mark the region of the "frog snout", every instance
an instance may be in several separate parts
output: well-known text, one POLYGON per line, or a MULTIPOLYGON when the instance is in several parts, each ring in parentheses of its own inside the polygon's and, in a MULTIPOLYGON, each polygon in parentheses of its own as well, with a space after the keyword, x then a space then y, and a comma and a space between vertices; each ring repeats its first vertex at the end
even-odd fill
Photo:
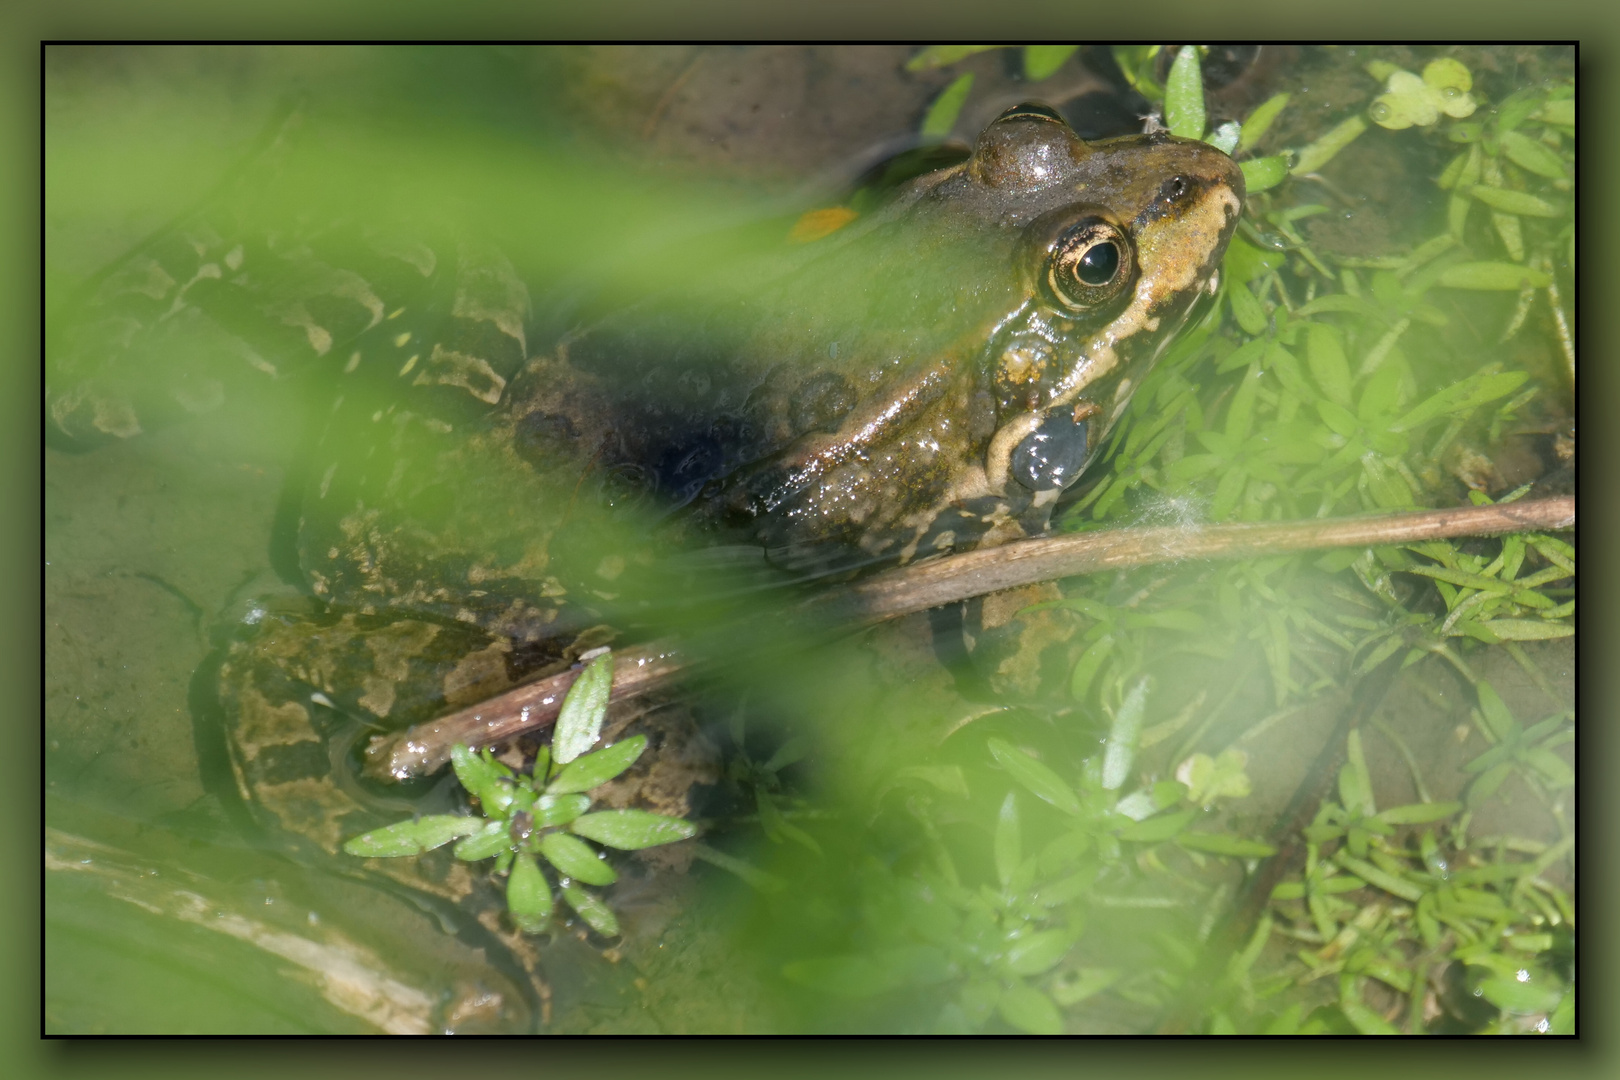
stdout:
POLYGON ((1048 409, 1036 427, 1024 437, 1014 450, 1010 460, 1010 476, 1021 485, 1034 492, 1065 489, 1075 482, 1087 461, 1089 445, 1087 419, 1077 417, 1078 409, 1066 405, 1048 409))

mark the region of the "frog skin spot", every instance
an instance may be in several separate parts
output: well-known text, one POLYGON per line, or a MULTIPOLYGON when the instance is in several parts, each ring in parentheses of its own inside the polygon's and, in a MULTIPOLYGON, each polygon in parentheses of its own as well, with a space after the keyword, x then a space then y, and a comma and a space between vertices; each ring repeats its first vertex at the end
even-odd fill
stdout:
POLYGON ((341 842, 355 831, 342 820, 350 814, 361 814, 365 809, 341 790, 328 777, 306 777, 277 784, 259 784, 254 789, 255 800, 278 819, 289 833, 311 839, 330 855, 337 855, 341 842))
POLYGON ((307 708, 295 702, 272 705, 257 688, 250 686, 240 695, 238 718, 233 737, 244 761, 251 762, 268 746, 285 746, 300 742, 320 743, 322 739, 311 724, 307 708))
POLYGON ((435 343, 424 369, 416 375, 413 385, 419 386, 438 385, 460 387, 476 399, 492 405, 499 402, 507 384, 506 379, 499 375, 487 360, 458 351, 445 349, 441 344, 435 343))
POLYGON ((511 683, 508 673, 508 659, 513 651, 510 640, 502 638, 493 642, 484 649, 469 653, 445 676, 442 683, 443 697, 447 706, 458 707, 487 699, 507 688, 511 683))
POLYGON ((410 660, 422 654, 440 633, 441 628, 436 624, 411 620, 403 620, 367 634, 365 643, 374 656, 374 671, 379 677, 395 682, 403 682, 410 674, 410 660))
POLYGON ((300 300, 281 311, 280 318, 284 324, 304 330, 311 348, 318 356, 324 356, 331 348, 333 341, 332 333, 316 323, 304 304, 300 300))

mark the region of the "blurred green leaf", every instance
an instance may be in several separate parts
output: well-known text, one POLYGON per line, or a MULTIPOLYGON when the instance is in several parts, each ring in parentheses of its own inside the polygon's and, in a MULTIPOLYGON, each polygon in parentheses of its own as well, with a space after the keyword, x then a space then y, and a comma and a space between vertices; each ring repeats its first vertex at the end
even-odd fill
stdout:
POLYGON ((1473 197, 1498 210, 1517 215, 1537 217, 1559 217, 1563 212, 1562 208, 1528 193, 1481 184, 1471 188, 1470 193, 1473 197))
POLYGON ((1566 622, 1499 618, 1485 621, 1475 625, 1487 630, 1500 641, 1546 640, 1574 636, 1574 627, 1566 622))
POLYGON ((1224 833, 1216 833, 1183 831, 1174 837, 1174 842, 1183 847, 1213 854, 1249 858, 1265 858, 1276 854, 1276 848, 1265 843, 1224 833))
POLYGON ((996 1007, 1005 1021, 1023 1031, 1039 1035, 1057 1035, 1063 1033, 1063 1026, 1060 1012, 1051 998, 1041 991, 1020 982, 1002 992, 996 1007))
POLYGON ((1026 45, 1023 50, 1023 67, 1024 77, 1030 81, 1041 81, 1053 75, 1078 49, 1079 45, 1026 45))
POLYGON ((987 742, 991 755, 1014 780, 1037 797, 1072 816, 1079 816, 1082 812, 1081 804, 1073 789, 1047 766, 1002 739, 992 738, 987 742))
POLYGON ((1562 987, 1527 981, 1521 982, 1516 979, 1496 977, 1484 979, 1478 988, 1484 998, 1505 1011, 1521 1014, 1533 1014, 1551 1011, 1557 1007, 1563 995, 1562 987))
POLYGON ((1105 745, 1101 782, 1104 790, 1114 791, 1122 787, 1128 778, 1136 753, 1144 716, 1149 680, 1144 676, 1136 681, 1117 710, 1105 745))
POLYGON ((923 49, 905 63, 906 70, 913 71, 928 70, 950 65, 974 54, 1007 47, 1003 45, 934 45, 923 49))
POLYGON ((1510 160, 1528 171, 1550 179, 1562 179, 1567 175, 1563 160, 1559 154, 1544 143, 1530 138, 1518 131, 1503 132, 1499 137, 1499 143, 1510 160))
POLYGON ((1172 838, 1189 824, 1200 811, 1194 809, 1189 809, 1180 812, 1153 817, 1143 821, 1133 823, 1123 828, 1119 833, 1120 839, 1134 842, 1151 843, 1163 842, 1172 838))
POLYGON ((968 72, 958 77, 944 89, 929 108, 921 125, 920 134, 926 139, 942 140, 949 135, 954 126, 971 90, 974 80, 974 73, 968 72))
POLYGON ((1510 394, 1529 378, 1526 372, 1503 372, 1470 376, 1439 391, 1416 406, 1389 426, 1391 431, 1405 431, 1436 417, 1447 414, 1460 413, 1484 403, 1510 394))
POLYGON ((1377 814, 1377 819, 1387 824, 1396 825, 1421 824, 1442 820, 1452 816, 1461 811, 1463 805, 1459 802, 1448 802, 1411 804, 1389 808, 1377 814))
POLYGON ((1009 791, 999 810, 994 838, 994 859, 998 879, 1004 888, 1009 886, 1022 860, 1021 832, 1015 792, 1009 791))
POLYGON ((1042 974, 1058 964, 1070 949, 1073 938, 1067 931, 1048 930, 1031 933, 1016 939, 1010 943, 1004 958, 1009 970, 1019 975, 1030 976, 1042 974))
POLYGON ((1550 101, 1541 106, 1534 115, 1545 122, 1567 127, 1573 127, 1575 122, 1575 100, 1572 96, 1571 97, 1550 101))

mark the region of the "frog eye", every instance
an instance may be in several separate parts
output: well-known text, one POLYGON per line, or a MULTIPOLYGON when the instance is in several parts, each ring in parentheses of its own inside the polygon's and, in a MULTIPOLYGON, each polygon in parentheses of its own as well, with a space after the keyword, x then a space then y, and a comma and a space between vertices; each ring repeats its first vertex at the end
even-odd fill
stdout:
POLYGON ((1135 275, 1134 249, 1127 234, 1112 223, 1098 218, 1089 218, 1076 224, 1061 234, 1051 246, 1047 270, 1047 284, 1053 297, 1068 308, 1079 311, 1090 311, 1118 297, 1129 285, 1135 275))

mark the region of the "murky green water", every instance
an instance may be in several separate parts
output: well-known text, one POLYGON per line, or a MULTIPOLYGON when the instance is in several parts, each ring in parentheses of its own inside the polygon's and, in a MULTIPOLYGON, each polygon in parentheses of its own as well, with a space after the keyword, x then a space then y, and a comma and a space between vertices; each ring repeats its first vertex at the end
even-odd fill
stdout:
MULTIPOLYGON (((192 682, 218 620, 251 597, 279 590, 269 539, 302 427, 295 388, 269 379, 237 383, 212 410, 96 449, 46 449, 46 1029, 51 1032, 413 1032, 451 1000, 460 1031, 500 1027, 490 996, 522 997, 509 974, 406 895, 368 887, 248 839, 210 788, 229 781, 216 747, 194 726, 192 682)), ((909 50, 188 50, 81 48, 47 53, 47 308, 211 189, 282 103, 304 95, 403 161, 420 161, 422 191, 471 184, 468 215, 486 227, 506 214, 537 299, 578 294, 580 268, 606 272, 610 291, 680 283, 681 267, 630 273, 612 259, 641 241, 796 215, 902 144, 937 93, 962 69, 979 76, 956 130, 969 134, 1022 95, 1073 103, 1097 82, 1074 62, 1032 92, 997 53, 943 71, 905 72, 909 50), (535 154, 556 165, 537 176, 511 175, 535 154)), ((562 931, 546 957, 555 1031, 931 1030, 973 975, 918 976, 911 989, 833 987, 844 977, 783 979, 785 965, 865 954, 881 967, 916 961, 904 933, 917 887, 945 860, 968 893, 1012 892, 997 818, 1011 784, 984 751, 993 736, 1036 752, 1073 783, 1106 737, 1115 699, 1075 700, 1067 668, 1037 703, 963 703, 959 682, 939 667, 926 616, 698 693, 718 743, 757 766, 793 731, 815 731, 817 752, 778 789, 799 830, 767 839, 755 817, 717 829, 712 844, 793 885, 759 894, 704 861, 615 895, 627 932, 616 955, 562 931)), ((1297 645, 1280 679, 1273 628, 1262 620, 1248 639, 1118 638, 1119 675, 1152 674, 1142 771, 1164 781, 1193 750, 1243 749, 1254 794, 1229 804, 1221 823, 1234 834, 1260 835, 1289 798, 1344 706, 1342 657, 1297 645)), ((1241 875, 1238 861, 1143 847, 1094 889, 1096 903, 1064 924, 1080 942, 1041 987, 1064 1003, 1071 1031, 1144 1031, 1154 1025, 1241 875), (1172 973, 1096 993, 1080 994, 1085 978, 1121 969, 1172 973)), ((1573 706, 1572 638, 1467 653, 1466 664, 1431 658, 1411 667, 1389 693, 1363 739, 1379 807, 1452 799, 1478 774, 1464 771, 1483 751, 1473 680, 1485 678, 1523 727, 1573 706)), ((1327 179, 1370 198, 1299 221, 1306 239, 1344 261, 1402 251, 1445 226, 1441 149, 1373 130, 1327 179)), ((1453 296, 1443 311, 1506 368, 1529 371, 1542 395, 1523 416, 1465 433, 1495 496, 1554 471, 1547 446, 1571 411, 1551 320, 1537 307, 1522 334, 1500 346, 1503 294, 1453 296)), ((1306 86, 1281 62, 1262 65, 1219 100, 1239 118, 1279 89, 1297 95, 1268 146, 1299 146, 1377 92, 1357 57, 1309 55, 1306 86)), ((1469 835, 1553 847, 1573 830, 1571 791, 1518 771, 1472 810, 1469 835)), ((1091 596, 1128 609, 1162 594, 1215 624, 1221 604, 1208 570, 1181 567, 1120 577, 1091 596)), ((1479 87, 1496 95, 1572 74, 1562 53, 1501 49, 1468 52, 1479 87)), ((1025 794, 1023 852, 1057 843, 1061 821, 1025 794)), ((1321 585, 1308 568, 1256 582, 1287 600, 1321 585)), ((1108 521, 1173 520, 1179 505, 1148 500, 1108 521)), ((332 206, 365 207, 353 177, 334 164, 332 206)), ((1391 62, 1418 70, 1430 54, 1391 49, 1391 62)), ((1414 346, 1406 359, 1425 388, 1434 380, 1414 346)), ((1282 965, 1291 946, 1277 939, 1261 962, 1282 965)), ((378 214, 410 207, 411 181, 378 214)), ((1568 859, 1541 871, 1567 887, 1568 859)), ((979 1029, 1015 1030, 991 1009, 979 1029)))

